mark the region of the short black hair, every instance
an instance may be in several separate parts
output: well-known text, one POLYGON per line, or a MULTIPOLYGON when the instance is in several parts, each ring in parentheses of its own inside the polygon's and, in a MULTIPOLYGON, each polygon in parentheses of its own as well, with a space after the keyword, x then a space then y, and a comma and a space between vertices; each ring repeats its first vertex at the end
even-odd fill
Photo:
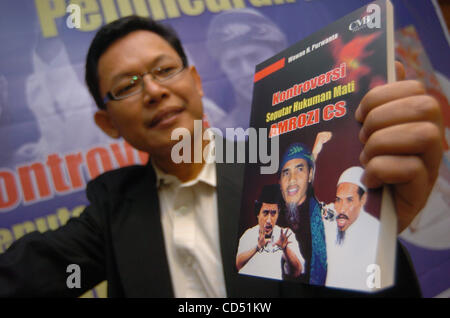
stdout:
POLYGON ((160 36, 170 44, 178 54, 182 61, 184 67, 188 66, 187 58, 179 38, 174 30, 170 27, 157 22, 149 18, 139 17, 141 16, 134 15, 121 18, 103 26, 97 33, 92 41, 87 54, 85 69, 85 80, 89 90, 99 109, 104 109, 107 107, 103 102, 103 98, 100 94, 99 85, 98 66, 98 62, 103 53, 116 41, 135 31, 146 30, 154 33, 160 36))
POLYGON ((258 199, 259 200, 255 200, 254 205, 254 212, 257 217, 261 209, 263 203, 270 204, 277 204, 278 208, 278 212, 280 212, 281 208, 281 192, 279 184, 273 184, 269 185, 265 185, 262 190, 258 199))

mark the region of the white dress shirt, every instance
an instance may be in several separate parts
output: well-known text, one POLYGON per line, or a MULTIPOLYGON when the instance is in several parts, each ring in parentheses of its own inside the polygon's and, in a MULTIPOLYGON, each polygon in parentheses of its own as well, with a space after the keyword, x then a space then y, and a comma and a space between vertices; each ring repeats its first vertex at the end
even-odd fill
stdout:
POLYGON ((166 174, 153 164, 157 177, 158 196, 160 201, 161 219, 165 242, 166 251, 175 297, 179 298, 186 297, 190 298, 199 297, 226 297, 224 274, 220 251, 216 183, 216 170, 214 163, 206 163, 199 175, 193 180, 183 183, 175 176, 166 174))
MULTIPOLYGON (((262 249, 256 252, 241 269, 238 273, 280 280, 283 280, 282 260, 284 256, 283 250, 276 246, 274 242, 278 241, 281 233, 282 228, 275 224, 272 234, 270 242, 262 249)), ((238 255, 256 247, 258 242, 260 227, 257 225, 246 230, 239 240, 238 255)), ((302 273, 304 273, 304 269, 305 261, 301 254, 300 248, 293 232, 289 228, 287 234, 289 245, 288 246, 294 253, 296 255, 302 266, 302 273)), ((289 268, 285 262, 285 273, 289 274, 289 268)))
POLYGON ((331 221, 325 220, 324 222, 327 250, 327 258, 328 266, 326 282, 326 286, 366 291, 371 291, 367 284, 367 280, 370 274, 367 271, 368 266, 376 263, 376 259, 380 224, 379 220, 363 210, 355 221, 345 232, 345 236, 344 240, 341 244, 337 244, 337 234, 338 230, 335 220, 331 221))

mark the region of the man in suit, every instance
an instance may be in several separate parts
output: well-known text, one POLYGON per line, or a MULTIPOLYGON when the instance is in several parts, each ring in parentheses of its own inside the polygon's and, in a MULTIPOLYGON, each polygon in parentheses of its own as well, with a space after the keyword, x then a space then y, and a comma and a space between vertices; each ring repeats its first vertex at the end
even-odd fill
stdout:
MULTIPOLYGON (((186 128, 194 139, 194 120, 202 120, 202 90, 200 78, 194 67, 188 65, 179 40, 170 30, 150 20, 133 16, 120 19, 102 27, 94 38, 88 53, 86 65, 86 81, 99 109, 95 115, 96 124, 109 136, 117 138, 121 136, 137 149, 150 153, 151 161, 145 166, 134 166, 108 172, 88 184, 87 193, 90 203, 80 217, 71 220, 58 230, 44 233, 33 232, 16 241, 0 258, 0 296, 78 296, 106 278, 109 297, 166 297, 312 296, 348 295, 340 292, 285 282, 281 283, 249 277, 238 276, 235 270, 235 252, 237 237, 238 211, 242 186, 242 164, 215 164, 208 161, 175 164, 171 159, 171 149, 177 141, 171 139, 171 131, 177 127, 186 128), (81 271, 81 288, 68 288, 66 268, 71 264, 77 264, 81 271)), ((377 187, 384 183, 393 184, 400 226, 399 230, 407 226, 425 203, 436 177, 442 150, 439 106, 435 100, 425 95, 422 86, 415 82, 399 82, 374 89, 366 95, 358 109, 356 118, 363 123, 360 138, 366 144, 360 158, 366 169, 365 182, 368 187, 377 187)), ((399 252, 396 273, 396 286, 381 295, 421 295, 406 254, 399 252)))

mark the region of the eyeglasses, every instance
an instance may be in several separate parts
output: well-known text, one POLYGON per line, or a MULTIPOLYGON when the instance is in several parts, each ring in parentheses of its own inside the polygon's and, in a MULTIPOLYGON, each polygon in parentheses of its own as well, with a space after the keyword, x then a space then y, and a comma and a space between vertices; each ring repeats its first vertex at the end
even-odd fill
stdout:
POLYGON ((157 67, 148 72, 140 74, 123 77, 118 83, 114 85, 112 89, 107 93, 103 100, 104 105, 109 101, 114 100, 114 101, 121 100, 139 93, 144 89, 144 82, 143 77, 146 75, 150 75, 155 82, 161 83, 173 79, 178 75, 185 69, 185 65, 171 66, 157 67))

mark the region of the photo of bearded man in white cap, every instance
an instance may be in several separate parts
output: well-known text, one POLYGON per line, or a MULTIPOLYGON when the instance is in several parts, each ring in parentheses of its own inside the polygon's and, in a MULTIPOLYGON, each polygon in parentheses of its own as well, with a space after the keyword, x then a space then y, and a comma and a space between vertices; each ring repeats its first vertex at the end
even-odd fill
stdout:
POLYGON ((367 212, 364 208, 367 201, 367 189, 360 180, 364 172, 363 168, 355 166, 347 169, 342 173, 337 183, 336 198, 334 203, 335 217, 324 221, 327 252, 328 272, 327 270, 326 286, 333 287, 340 287, 345 286, 351 289, 366 290, 370 290, 366 283, 368 275, 367 270, 368 266, 376 262, 377 244, 379 232, 379 220, 367 212))

